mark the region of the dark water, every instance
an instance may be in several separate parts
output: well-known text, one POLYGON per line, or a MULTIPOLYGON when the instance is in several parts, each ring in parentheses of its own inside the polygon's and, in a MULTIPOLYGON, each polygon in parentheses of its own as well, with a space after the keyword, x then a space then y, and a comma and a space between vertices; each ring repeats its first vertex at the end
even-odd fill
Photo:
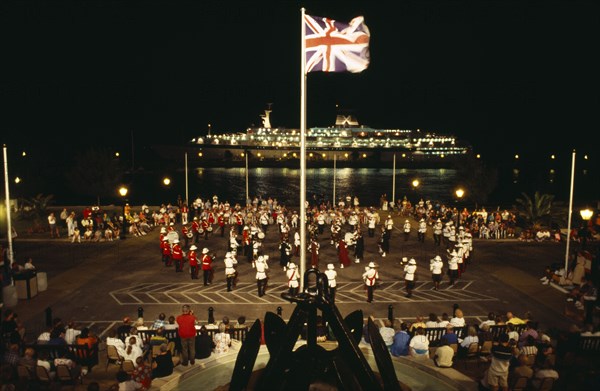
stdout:
MULTIPOLYGON (((331 168, 308 168, 306 172, 307 199, 317 198, 329 200, 333 198, 335 176, 335 196, 336 200, 347 195, 358 196, 362 205, 378 205, 382 193, 390 200, 393 192, 393 168, 342 168, 335 171, 331 168)), ((570 166, 559 169, 532 167, 499 169, 497 186, 486 201, 486 205, 508 207, 524 192, 532 197, 534 191, 555 195, 557 201, 568 202, 570 190, 570 166)), ((456 203, 455 189, 462 183, 457 170, 448 168, 420 169, 396 168, 395 173, 395 200, 405 196, 413 202, 421 198, 447 203, 456 203), (414 179, 418 179, 420 183, 416 190, 411 184, 414 179)), ((244 168, 190 168, 188 172, 188 194, 190 199, 217 196, 232 203, 245 201, 246 179, 244 168)), ((248 173, 248 191, 250 196, 274 197, 286 205, 299 205, 300 195, 300 170, 287 168, 249 168, 248 173)), ((130 199, 135 203, 157 204, 176 201, 179 195, 184 200, 186 194, 185 175, 183 168, 169 176, 173 182, 167 187, 161 184, 161 177, 154 174, 137 174, 132 177, 130 199)), ((593 179, 593 171, 581 169, 576 176, 574 203, 589 203, 598 199, 598 181, 593 179)), ((460 203, 475 206, 476 201, 468 197, 469 189, 465 189, 467 194, 460 203)))

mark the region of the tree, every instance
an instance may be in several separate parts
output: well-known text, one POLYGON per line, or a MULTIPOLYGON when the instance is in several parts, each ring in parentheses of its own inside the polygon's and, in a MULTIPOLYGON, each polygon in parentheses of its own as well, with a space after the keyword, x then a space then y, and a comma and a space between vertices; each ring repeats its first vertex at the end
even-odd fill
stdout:
POLYGON ((47 217, 49 213, 48 208, 53 202, 54 195, 44 195, 40 193, 31 198, 23 198, 19 199, 18 219, 27 220, 32 222, 32 230, 36 232, 44 229, 47 217))
POLYGON ((514 208, 520 220, 525 227, 537 230, 543 227, 551 228, 553 223, 564 223, 564 210, 557 208, 554 202, 555 195, 545 194, 541 194, 536 191, 532 200, 527 194, 522 193, 523 198, 517 198, 515 207, 514 208))
POLYGON ((99 200, 102 197, 114 197, 115 192, 122 180, 124 170, 120 165, 119 160, 115 158, 111 152, 106 149, 90 149, 75 156, 75 162, 73 167, 66 175, 71 189, 76 193, 91 196, 99 200))

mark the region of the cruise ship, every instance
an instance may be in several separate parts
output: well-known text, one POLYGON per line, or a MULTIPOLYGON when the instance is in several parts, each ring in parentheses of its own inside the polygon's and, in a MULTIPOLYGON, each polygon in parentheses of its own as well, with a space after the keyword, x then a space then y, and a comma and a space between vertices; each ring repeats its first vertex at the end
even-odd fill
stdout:
MULTIPOLYGON (((471 153, 471 147, 466 143, 458 141, 455 136, 420 130, 396 129, 376 129, 360 124, 352 113, 338 113, 334 126, 326 127, 313 127, 306 130, 306 154, 308 166, 330 165, 334 159, 341 165, 379 166, 395 159, 400 164, 425 166, 429 165, 438 166, 451 165, 471 153)), ((300 156, 300 129, 272 127, 270 120, 271 109, 269 108, 261 115, 262 123, 261 127, 250 127, 244 132, 216 134, 211 133, 192 139, 188 147, 193 147, 194 156, 208 165, 218 164, 233 165, 251 159, 254 163, 292 166, 298 163, 300 156)))

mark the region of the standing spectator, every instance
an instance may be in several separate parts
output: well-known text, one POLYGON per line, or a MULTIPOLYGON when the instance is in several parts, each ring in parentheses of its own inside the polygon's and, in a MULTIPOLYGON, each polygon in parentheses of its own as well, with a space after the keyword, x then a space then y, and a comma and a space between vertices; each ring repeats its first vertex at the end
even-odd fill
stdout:
POLYGON ((195 340, 196 332, 195 325, 197 320, 193 313, 188 305, 182 305, 182 314, 178 316, 176 320, 178 325, 178 332, 181 342, 181 360, 183 366, 187 366, 189 361, 193 366, 195 363, 195 340))
POLYGON ((213 340, 215 347, 215 353, 226 353, 231 345, 231 338, 230 334, 226 330, 226 326, 224 323, 220 323, 218 327, 219 327, 219 332, 215 334, 213 340))
POLYGON ((52 212, 48 215, 48 220, 51 238, 60 238, 60 236, 59 229, 57 225, 57 221, 54 213, 52 212))
POLYGON ((499 342, 492 347, 491 354, 492 357, 490 366, 487 371, 486 375, 484 375, 484 380, 491 390, 495 391, 502 387, 503 390, 508 390, 508 378, 510 361, 516 350, 509 345, 508 334, 501 334, 499 337, 499 342))

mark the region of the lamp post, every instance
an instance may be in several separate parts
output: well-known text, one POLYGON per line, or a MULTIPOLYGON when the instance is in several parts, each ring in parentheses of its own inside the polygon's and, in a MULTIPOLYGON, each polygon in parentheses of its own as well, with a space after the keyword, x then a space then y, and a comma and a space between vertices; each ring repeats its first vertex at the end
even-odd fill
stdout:
POLYGON ((120 232, 120 239, 123 240, 126 238, 127 225, 126 210, 127 201, 126 197, 128 193, 128 188, 124 186, 121 186, 118 191, 123 200, 122 217, 123 221, 122 226, 120 232))
MULTIPOLYGON (((420 184, 420 182, 418 179, 414 179, 411 183, 413 191, 416 197, 418 198, 417 189, 420 184)), ((418 204, 418 200, 415 199, 414 204, 418 204)))
POLYGON ((582 248, 586 248, 585 247, 587 241, 588 231, 588 222, 591 218, 592 217, 594 212, 591 209, 588 208, 580 210, 580 214, 583 220, 583 228, 581 238, 582 248))
POLYGON ((457 188, 455 191, 457 207, 457 223, 456 221, 457 226, 460 226, 461 220, 461 212, 458 208, 460 207, 460 202, 465 193, 465 191, 461 188, 457 188))

